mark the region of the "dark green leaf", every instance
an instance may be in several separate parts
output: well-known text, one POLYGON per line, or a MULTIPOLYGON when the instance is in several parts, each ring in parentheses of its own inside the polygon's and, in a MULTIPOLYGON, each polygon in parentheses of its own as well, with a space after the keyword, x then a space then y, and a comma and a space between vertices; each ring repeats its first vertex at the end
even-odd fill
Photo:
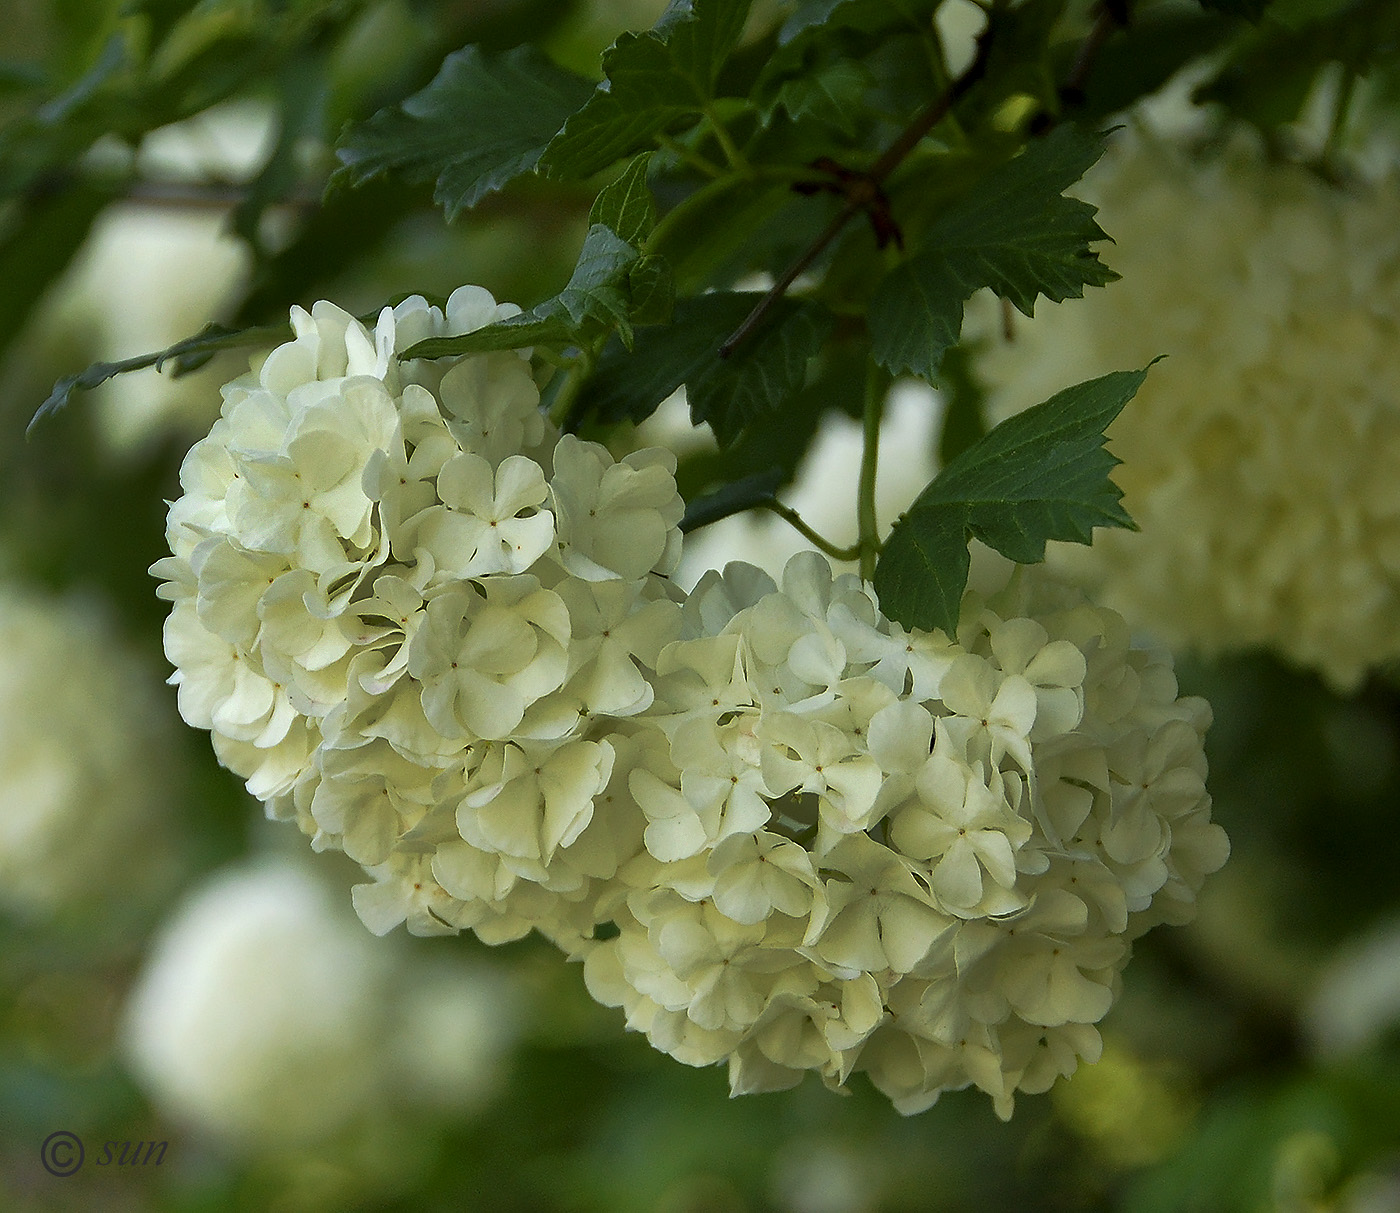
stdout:
POLYGON ((1238 44, 1216 74, 1196 90, 1196 100, 1220 103, 1237 115, 1267 131, 1295 120, 1312 92, 1319 73, 1326 64, 1340 63, 1343 69, 1362 76, 1400 56, 1400 7, 1391 0, 1350 0, 1332 11, 1297 15, 1286 24, 1274 14, 1238 44))
POLYGON ((604 421, 642 420, 684 383, 694 423, 709 422, 722 445, 732 444, 749 423, 778 409, 805 384, 808 360, 818 352, 833 322, 828 312, 812 302, 782 299, 756 331, 727 359, 721 359, 716 351, 762 297, 752 293, 718 292, 677 301, 672 325, 643 329, 637 335, 635 350, 630 356, 617 344, 605 350, 596 371, 580 395, 579 414, 594 414, 604 421))
POLYGON ((1241 17, 1252 22, 1258 22, 1273 0, 1201 0, 1202 6, 1209 10, 1214 10, 1228 15, 1241 17))
POLYGON ((612 328, 618 330, 623 341, 631 344, 632 274, 635 268, 647 293, 647 305, 654 308, 659 272, 655 266, 640 272, 637 250, 604 225, 591 225, 571 278, 563 290, 525 314, 463 335, 433 338, 419 342, 404 353, 403 358, 431 358, 527 347, 538 344, 571 344, 612 328))
MULTIPOLYGON (((932 17, 941 0, 914 0, 894 5, 885 0, 826 0, 801 7, 782 27, 779 46, 766 63, 753 89, 753 99, 770 117, 775 108, 782 108, 795 119, 812 118, 849 134, 856 128, 854 108, 872 82, 872 74, 886 84, 883 72, 872 73, 869 64, 860 61, 894 36, 912 35, 912 50, 926 68, 933 45, 930 35, 932 17)), ((916 104, 922 104, 928 93, 925 88, 916 104)))
POLYGON ((680 291, 690 294, 709 286, 731 283, 736 275, 725 271, 742 272, 747 267, 735 265, 756 233, 790 209, 796 197, 785 183, 759 187, 737 175, 710 183, 691 197, 683 211, 673 219, 669 216, 650 248, 667 257, 673 268, 680 291))
POLYGON ((973 446, 987 434, 983 409, 985 393, 972 371, 972 355, 965 345, 951 347, 943 361, 939 379, 939 386, 946 402, 939 437, 939 465, 946 467, 964 451, 973 446))
POLYGON ((279 74, 278 83, 279 98, 278 129, 274 147, 231 216, 232 229, 245 239, 253 249, 263 251, 261 220, 268 207, 287 198, 302 180, 303 149, 308 139, 319 141, 324 137, 325 109, 327 94, 326 62, 324 54, 306 53, 292 57, 279 74))
POLYGON ((689 503, 679 525, 682 532, 687 533, 733 515, 776 500, 776 493, 784 478, 781 468, 773 468, 730 483, 689 503))
POLYGON ((1006 420, 945 467, 894 526, 877 564, 874 582, 882 610, 906 626, 954 634, 969 568, 968 542, 973 536, 1019 563, 1043 560, 1047 539, 1089 543, 1095 526, 1133 527, 1121 504, 1121 492, 1107 475, 1118 462, 1104 447, 1104 431, 1141 386, 1148 369, 1134 372, 1116 372, 1062 391, 1046 402, 1006 420))
POLYGON ((589 229, 577 264, 569 282, 550 305, 552 310, 562 309, 578 327, 592 320, 630 332, 628 321, 630 298, 627 286, 628 272, 638 257, 637 249, 602 224, 593 224, 589 229))
POLYGON ((675 302, 674 276, 670 264, 662 256, 642 256, 628 272, 628 284, 631 297, 630 320, 637 325, 651 325, 666 324, 671 321, 675 302))
POLYGON ((656 210, 654 200, 647 184, 647 172, 651 158, 651 153, 645 153, 634 158, 620 176, 601 191, 595 200, 589 214, 590 225, 599 224, 608 227, 623 240, 639 248, 650 234, 656 224, 656 210))
POLYGON ((810 368, 807 385, 784 401, 778 410, 753 419, 737 443, 723 450, 703 449, 681 459, 676 476, 679 490, 688 502, 729 482, 778 469, 785 484, 793 481, 825 418, 835 411, 859 420, 868 376, 868 352, 862 343, 828 340, 810 368))
POLYGON ((990 287, 1028 316, 1040 294, 1056 301, 1081 296, 1084 285, 1103 285, 1117 277, 1088 246, 1107 237, 1094 220, 1095 207, 1061 194, 1102 155, 1103 138, 1064 124, 983 179, 968 195, 926 231, 922 243, 926 248, 886 276, 871 301, 869 319, 875 359, 895 374, 908 371, 932 380, 937 373, 944 351, 958 340, 965 301, 979 288, 990 287))
POLYGON ((861 99, 872 81, 871 73, 862 64, 843 59, 817 69, 806 75, 785 81, 776 93, 773 106, 783 108, 794 121, 811 120, 833 128, 845 135, 852 136, 856 131, 856 117, 861 99))
POLYGON ((751 0, 671 0, 655 27, 655 32, 665 40, 674 63, 679 71, 692 79, 707 96, 712 96, 720 70, 742 34, 751 5, 751 0))
POLYGON ((648 147, 677 121, 698 114, 713 97, 717 73, 740 35, 750 0, 674 0, 653 31, 624 33, 603 57, 604 82, 553 138, 540 160, 541 168, 554 177, 585 178, 625 156, 648 147))
POLYGON ((567 119, 589 100, 591 85, 586 81, 560 68, 529 44, 495 56, 472 45, 447 57, 432 83, 400 104, 380 111, 366 122, 347 129, 336 149, 343 166, 336 175, 356 185, 391 169, 413 181, 437 181, 434 196, 451 220, 463 209, 536 167, 543 151, 567 119))
POLYGON ((154 366, 159 371, 166 363, 194 359, 226 349, 267 345, 288 337, 288 325, 284 324, 232 329, 216 324, 209 324, 197 334, 182 340, 163 350, 118 361, 95 363, 81 372, 64 377, 58 381, 49 396, 36 412, 28 427, 29 433, 42 420, 65 407, 75 391, 91 390, 117 375, 154 366))
POLYGON ((926 30, 928 21, 943 0, 910 0, 906 3, 892 3, 888 0, 808 0, 781 27, 780 41, 787 46, 805 36, 810 41, 840 29, 849 29, 864 33, 870 33, 893 29, 926 30))

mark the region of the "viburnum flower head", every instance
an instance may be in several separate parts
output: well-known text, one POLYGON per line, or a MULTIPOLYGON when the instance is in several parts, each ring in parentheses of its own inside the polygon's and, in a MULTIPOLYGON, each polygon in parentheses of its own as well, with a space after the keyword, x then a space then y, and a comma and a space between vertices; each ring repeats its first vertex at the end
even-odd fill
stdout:
POLYGON ((1209 652, 1264 646, 1318 672, 1340 690, 1354 689, 1368 669, 1400 657, 1400 385, 1393 336, 1400 310, 1400 236, 1396 180, 1336 185, 1301 167, 1270 160, 1241 132, 1209 153, 1152 133, 1145 122, 1138 131, 1124 130, 1081 187, 1114 238, 1113 263, 1123 280, 1064 304, 1039 303, 1034 320, 1017 319, 1010 342, 988 308, 979 370, 989 387, 993 420, 1018 411, 1077 381, 1167 354, 1108 433, 1123 466, 1116 474, 1141 533, 1103 531, 1091 546, 1052 545, 1051 562, 1131 621, 1174 645, 1209 652))
POLYGON ((750 565, 703 577, 685 605, 685 632, 659 655, 655 699, 627 786, 645 821, 644 850, 620 869, 613 938, 588 944, 584 971, 595 998, 625 1008, 628 1025, 689 1065, 727 1062, 734 1093, 789 1088, 811 1069, 835 1087, 862 1070, 905 1113, 926 1109, 946 1089, 976 1084, 1009 1116, 1016 1091, 1040 1092, 1101 1049, 1096 1024, 1113 1003, 1132 940, 1155 924, 1188 919, 1204 876, 1224 863, 1229 844, 1210 816, 1202 742, 1210 711, 1201 699, 1179 699, 1167 657, 1132 647, 1123 620, 1025 568, 992 593, 967 592, 957 637, 906 631, 882 617, 868 588, 852 575, 834 578, 823 556, 794 556, 779 587, 750 565))
POLYGON ((424 337, 466 332, 519 312, 476 287, 463 287, 440 309, 417 297, 382 312, 372 330, 328 302, 292 312, 293 337, 224 388, 223 415, 186 457, 167 529, 172 555, 153 566, 173 607, 164 633, 184 719, 211 732, 216 751, 274 817, 296 820, 318 849, 342 849, 370 869, 376 882, 357 891, 355 902, 372 928, 445 933, 469 926, 496 940, 538 928, 570 947, 593 930, 590 883, 609 878, 635 845, 612 821, 594 823, 594 800, 612 776, 614 723, 651 705, 650 667, 680 627, 680 609, 666 578, 679 556, 680 503, 669 453, 649 449, 617 461, 601 446, 557 433, 543 412, 528 358, 512 352, 430 362, 401 360, 402 351, 424 337))
POLYGON ((792 559, 779 585, 752 565, 707 574, 688 597, 673 590, 682 509, 668 452, 646 449, 621 458, 548 425, 526 359, 510 351, 428 366, 398 359, 408 340, 488 322, 502 311, 474 288, 441 311, 415 300, 380 315, 374 331, 326 304, 294 317, 295 337, 225 389, 223 417, 187 457, 168 529, 173 555, 155 566, 174 605, 165 634, 185 719, 212 732, 217 752, 275 817, 294 820, 318 849, 343 849, 373 877, 352 894, 361 919, 376 933, 473 931, 490 943, 538 930, 584 964, 588 988, 661 1049, 692 1065, 727 1062, 734 1093, 790 1087, 809 1069, 837 1088, 861 1070, 906 1113, 928 1107, 944 1089, 977 1084, 1009 1115, 1015 1091, 1041 1092, 1100 1048, 1094 1026, 1112 1003, 1132 939, 1158 922, 1186 920, 1204 876, 1225 861, 1227 840, 1210 819, 1201 745, 1210 710, 1201 700, 1179 699, 1167 658, 1131 647, 1123 620, 1025 570, 965 599, 957 636, 906 630, 882 616, 869 588, 810 552, 792 559))

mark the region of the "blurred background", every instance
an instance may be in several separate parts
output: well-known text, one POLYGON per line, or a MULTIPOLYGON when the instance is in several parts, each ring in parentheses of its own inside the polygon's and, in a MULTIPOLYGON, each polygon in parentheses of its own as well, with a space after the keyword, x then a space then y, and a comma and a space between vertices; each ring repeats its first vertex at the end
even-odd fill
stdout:
MULTIPOLYGON (((1327 1211, 1395 1213, 1400 1193, 1400 680, 1375 674, 1347 698, 1264 654, 1179 665, 1182 689, 1212 701, 1211 784, 1234 857, 1203 891, 1196 923, 1142 939, 1104 1030, 1105 1059, 999 1122, 976 1092, 953 1093, 924 1115, 904 1120, 866 1086, 841 1099, 811 1080, 792 1092, 729 1100, 723 1071, 692 1071, 655 1052, 585 994, 580 972, 538 940, 489 949, 469 938, 374 940, 355 918, 347 892, 360 870, 271 822, 176 714, 149 565, 163 554, 164 515, 182 454, 218 415, 218 386, 247 365, 237 351, 177 379, 148 370, 118 378, 24 436, 54 380, 92 363, 156 350, 212 321, 261 323, 320 297, 361 313, 406 290, 445 293, 467 281, 529 306, 568 279, 592 197, 523 182, 448 228, 425 187, 323 192, 339 128, 428 81, 449 49, 541 39, 556 59, 589 74, 617 31, 651 24, 656 0, 295 0, 156 0, 3 0, 0 64, 0 900, 0 1208, 8 1210, 765 1210, 818 1213, 924 1210, 1327 1211), (43 1168, 39 1146, 58 1130, 85 1142, 87 1166, 61 1180, 43 1168), (124 1146, 145 1144, 143 1165, 114 1165, 124 1146), (115 33, 139 18, 139 40, 115 33)), ((897 384, 884 443, 883 517, 894 517, 936 468, 942 397, 897 384)), ((830 504, 829 485, 854 483, 856 395, 832 409, 787 498, 840 542, 845 503, 830 504)), ((713 562, 742 556, 775 566, 800 542, 768 522, 735 519, 690 545, 689 579, 713 562)), ((709 447, 668 409, 635 438, 678 447, 683 491, 704 484, 709 447)))

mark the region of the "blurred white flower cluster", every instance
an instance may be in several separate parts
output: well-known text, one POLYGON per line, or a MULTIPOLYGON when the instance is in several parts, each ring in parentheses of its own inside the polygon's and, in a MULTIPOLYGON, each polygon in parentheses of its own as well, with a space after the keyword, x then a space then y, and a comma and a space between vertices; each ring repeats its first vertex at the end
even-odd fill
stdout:
POLYGON ((992 335, 978 366, 992 389, 989 406, 993 421, 1037 402, 1070 383, 1168 354, 1110 430, 1111 448, 1125 463, 1115 475, 1142 533, 1103 532, 1090 549, 1062 545, 1055 560, 1104 602, 1172 644, 1211 652, 1265 645, 1349 690, 1376 664, 1400 658, 1400 379, 1393 348, 1400 315, 1400 196, 1394 183, 1336 188, 1300 167, 1268 161, 1241 136, 1215 153, 1192 155, 1181 142, 1126 131, 1082 186, 1114 240, 1112 263, 1124 280, 1063 305, 1042 303, 1033 322, 1016 317, 1013 340, 992 335))
POLYGON ((389 1102, 467 1109, 491 1095, 520 1022, 513 992, 499 974, 480 965, 457 964, 451 972, 373 945, 314 878, 287 861, 265 860, 218 874, 194 891, 158 937, 126 1007, 124 1049, 136 1075, 166 1113, 236 1147, 289 1149, 319 1143, 359 1125, 389 1102))
POLYGON ((861 1070, 906 1113, 926 1108, 946 1089, 976 1084, 1009 1116, 1015 1091, 1041 1092, 1100 1049, 1094 1025, 1110 1007, 1133 938, 1157 923, 1185 921, 1204 876, 1224 863, 1229 844, 1210 818, 1202 744, 1208 705, 1180 698, 1167 658, 1131 648, 1123 620, 1023 571, 965 599, 958 637, 907 631, 881 614, 869 588, 810 551, 790 560, 781 586, 750 564, 707 574, 687 597, 672 589, 682 509, 668 453, 646 449, 616 463, 603 448, 549 429, 526 360, 510 352, 421 365, 394 357, 427 333, 466 332, 509 312, 477 288, 462 288, 440 312, 415 299, 383 313, 374 334, 328 304, 293 316, 297 337, 225 391, 224 417, 188 457, 168 528, 174 556, 155 566, 175 604, 165 635, 186 720, 212 730, 217 751, 276 816, 295 820, 320 849, 341 848, 375 877, 355 890, 355 906, 370 929, 437 933, 469 927, 490 943, 538 930, 584 965, 590 991, 666 1052, 691 1065, 728 1061, 734 1093, 790 1087, 810 1068, 836 1087, 861 1070))
POLYGON ((127 652, 106 621, 79 601, 56 601, 12 585, 0 587, 0 907, 23 915, 47 915, 84 900, 99 900, 119 883, 150 883, 173 871, 172 857, 161 850, 168 833, 157 827, 170 806, 169 736, 163 727, 155 686, 137 655, 127 652))

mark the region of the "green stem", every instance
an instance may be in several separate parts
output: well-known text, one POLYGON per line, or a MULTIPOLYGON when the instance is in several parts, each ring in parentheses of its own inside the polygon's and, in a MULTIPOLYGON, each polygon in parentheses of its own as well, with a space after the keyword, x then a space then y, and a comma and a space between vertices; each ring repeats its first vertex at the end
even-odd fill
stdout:
POLYGON ((661 251, 675 226, 683 221, 693 209, 707 204, 715 195, 721 195, 733 187, 733 178, 725 175, 702 186, 666 213, 659 221, 646 240, 646 252, 653 253, 661 251))
POLYGON ((713 132, 728 163, 733 170, 747 177, 755 175, 753 168, 733 140, 724 123, 718 116, 712 105, 707 105, 704 111, 708 124, 713 132))
POLYGON ((549 418, 557 427, 564 428, 583 385, 593 370, 597 355, 595 350, 584 347, 568 369, 559 371, 565 378, 547 409, 549 418))
POLYGON ((658 145, 704 175, 713 178, 725 177, 725 170, 683 143, 664 134, 659 134, 654 137, 658 145))
POLYGON ((857 548, 862 579, 873 582, 876 562, 880 549, 875 495, 878 459, 878 443, 885 396, 889 385, 889 375, 872 360, 868 368, 863 415, 863 448, 858 487, 857 504, 858 536, 857 548))
POLYGON ((841 547, 833 543, 809 526, 795 510, 777 501, 769 501, 762 504, 762 508, 766 509, 785 520, 806 539, 824 553, 836 560, 848 561, 857 559, 860 554, 859 544, 848 547, 841 547))

